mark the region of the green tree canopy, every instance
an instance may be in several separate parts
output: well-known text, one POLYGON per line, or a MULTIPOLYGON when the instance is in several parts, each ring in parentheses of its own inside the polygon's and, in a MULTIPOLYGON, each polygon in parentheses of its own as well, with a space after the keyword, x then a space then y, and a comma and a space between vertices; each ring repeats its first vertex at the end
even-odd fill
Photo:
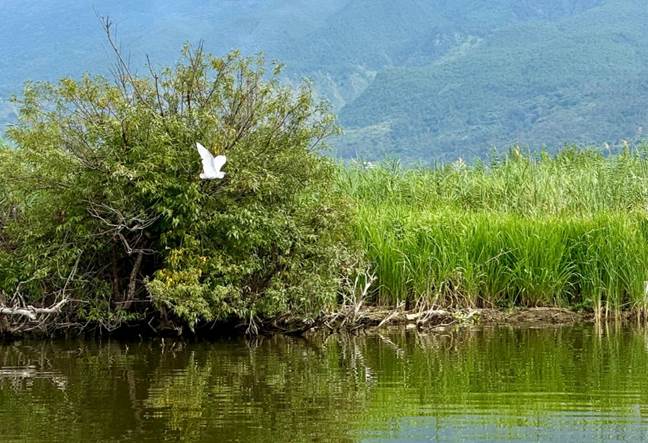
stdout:
POLYGON ((6 133, 17 148, 1 150, 0 181, 0 289, 6 299, 17 296, 32 303, 53 303, 65 291, 75 300, 73 318, 115 325, 126 319, 148 315, 193 326, 197 321, 236 318, 248 321, 288 313, 311 316, 335 300, 346 229, 345 203, 334 191, 335 166, 319 152, 321 142, 336 129, 333 118, 324 107, 314 101, 308 83, 295 90, 279 83, 280 66, 266 74, 262 58, 242 58, 236 51, 221 59, 186 47, 177 66, 137 77, 118 55, 114 82, 102 77, 85 76, 80 80, 64 79, 57 83, 28 84, 21 100, 19 122, 6 133), (215 154, 227 154, 226 178, 215 181, 202 181, 197 177, 202 167, 194 144, 199 141, 215 154))

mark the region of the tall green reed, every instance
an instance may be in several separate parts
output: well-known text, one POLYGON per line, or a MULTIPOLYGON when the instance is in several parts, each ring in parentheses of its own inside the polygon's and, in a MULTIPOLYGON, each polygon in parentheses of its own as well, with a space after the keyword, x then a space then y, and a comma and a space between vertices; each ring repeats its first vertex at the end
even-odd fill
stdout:
POLYGON ((346 167, 341 171, 340 184, 357 202, 355 230, 378 277, 375 299, 377 303, 391 305, 404 302, 411 306, 421 302, 439 306, 582 306, 607 314, 627 309, 643 312, 648 307, 644 286, 648 278, 648 163, 645 149, 641 148, 608 157, 597 151, 568 148, 553 156, 545 153, 525 156, 515 149, 501 159, 469 165, 460 162, 429 169, 404 169, 392 163, 368 169, 357 166, 346 167))

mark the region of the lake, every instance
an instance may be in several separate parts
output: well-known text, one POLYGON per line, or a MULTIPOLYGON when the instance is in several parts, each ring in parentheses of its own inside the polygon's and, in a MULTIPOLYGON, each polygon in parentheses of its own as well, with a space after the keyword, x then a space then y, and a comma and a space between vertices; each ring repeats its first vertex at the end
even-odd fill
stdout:
POLYGON ((358 336, 336 335, 303 339, 280 336, 250 340, 235 338, 210 342, 150 341, 91 341, 17 342, 0 346, 0 442, 61 441, 70 442, 173 441, 294 441, 375 442, 404 441, 648 441, 648 329, 589 325, 549 328, 482 328, 430 333, 387 331, 358 336))

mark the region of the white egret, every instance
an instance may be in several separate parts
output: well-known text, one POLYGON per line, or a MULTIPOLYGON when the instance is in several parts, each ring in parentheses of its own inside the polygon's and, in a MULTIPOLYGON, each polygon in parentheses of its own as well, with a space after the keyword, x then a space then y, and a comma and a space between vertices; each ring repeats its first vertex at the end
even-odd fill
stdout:
POLYGON ((203 173, 200 174, 200 178, 204 180, 217 179, 222 179, 225 177, 225 173, 220 170, 226 162, 226 156, 222 155, 214 156, 200 143, 196 143, 197 149, 200 155, 203 167, 203 173))

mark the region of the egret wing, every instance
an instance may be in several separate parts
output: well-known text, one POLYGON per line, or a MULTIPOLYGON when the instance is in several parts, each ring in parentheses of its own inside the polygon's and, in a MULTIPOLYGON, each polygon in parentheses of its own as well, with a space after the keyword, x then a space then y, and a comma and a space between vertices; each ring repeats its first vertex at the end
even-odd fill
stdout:
POLYGON ((214 158, 210 152, 200 143, 196 143, 197 149, 201 158, 203 169, 205 174, 213 174, 217 172, 214 168, 214 158))
POLYGON ((221 168, 223 167, 227 160, 225 155, 218 155, 213 158, 213 166, 217 172, 220 172, 221 168))

